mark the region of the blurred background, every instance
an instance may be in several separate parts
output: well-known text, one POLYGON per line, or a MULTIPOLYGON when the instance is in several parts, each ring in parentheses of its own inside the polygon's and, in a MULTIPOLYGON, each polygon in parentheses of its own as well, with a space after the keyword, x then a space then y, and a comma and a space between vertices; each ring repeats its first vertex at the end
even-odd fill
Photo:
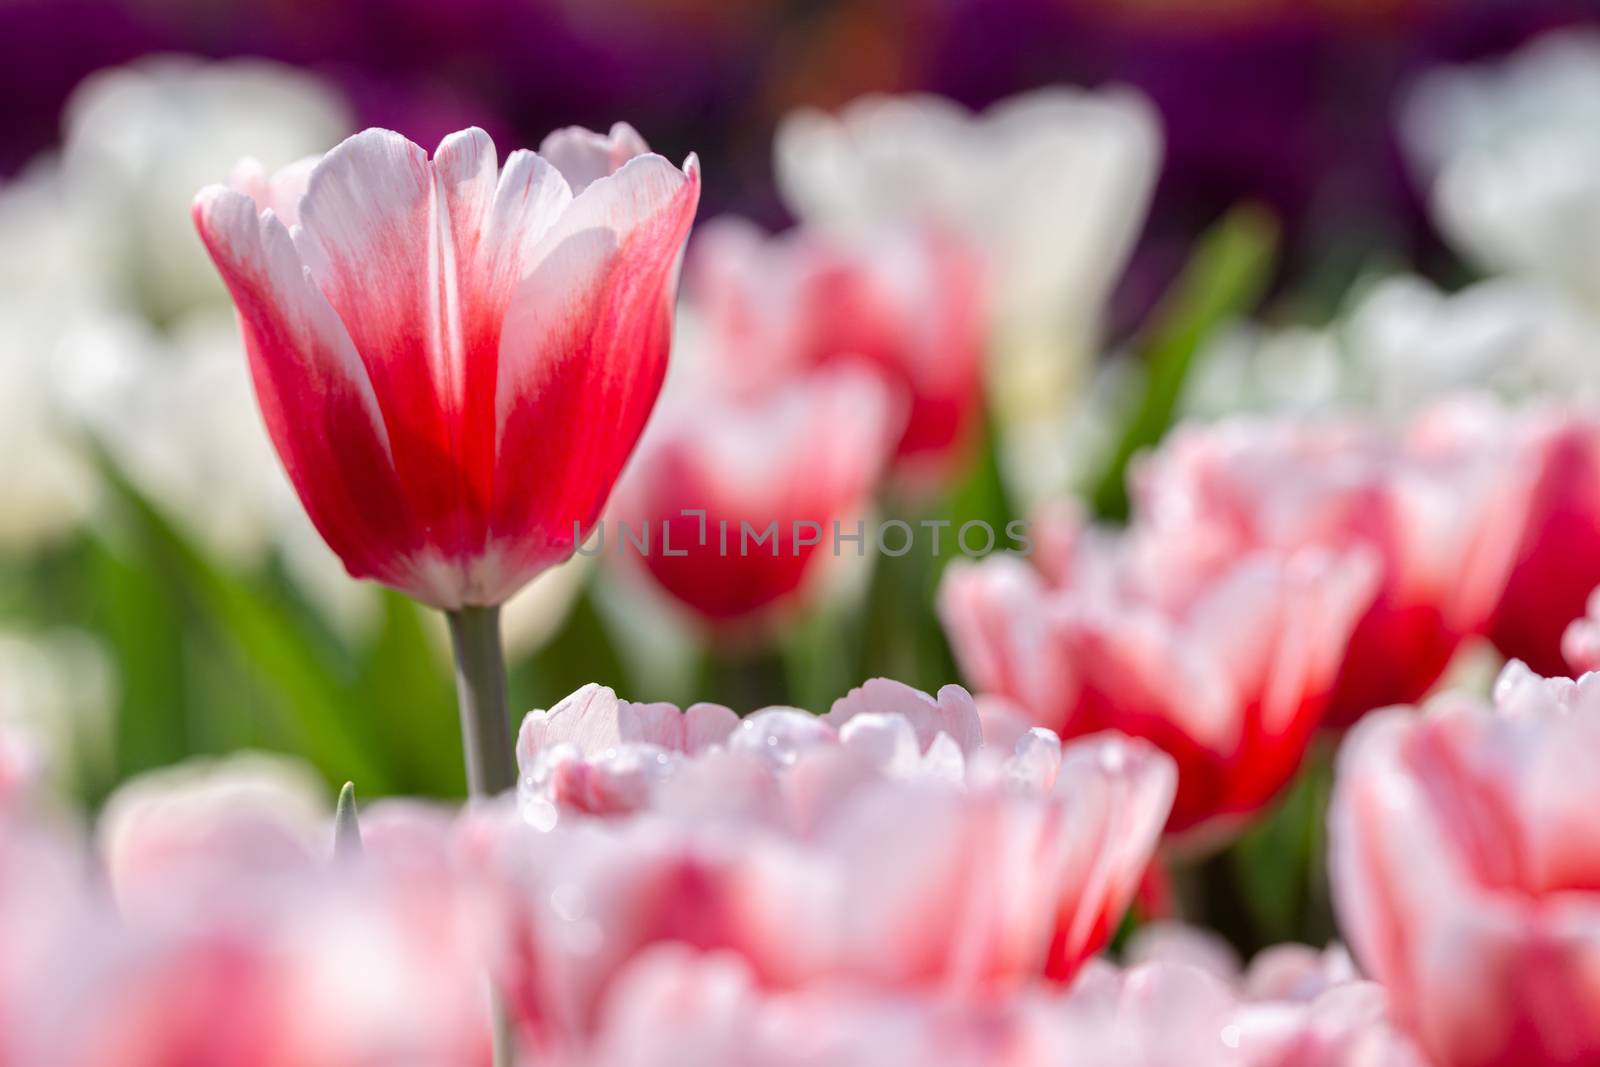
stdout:
MULTIPOLYGON (((700 220, 737 213, 770 230, 849 214, 831 201, 827 125, 794 126, 800 108, 835 114, 866 94, 936 94, 972 111, 1045 86, 1081 86, 1112 107, 1067 117, 1107 147, 1027 191, 979 176, 982 191, 1083 267, 1048 283, 1032 308, 989 312, 979 427, 934 477, 856 479, 816 513, 1005 522, 1071 490, 1110 520, 1123 515, 1122 467, 1182 412, 1243 407, 1253 384, 1199 372, 1237 357, 1242 317, 1257 331, 1326 327, 1372 279, 1406 267, 1426 282, 1454 290, 1502 265, 1440 220, 1430 183, 1452 150, 1448 99, 1407 127, 1420 78, 1443 66, 1497 60, 1548 34, 1600 24, 1593 0, 905 0, 877 3, 691 0, 271 0, 0 0, 0 716, 28 720, 69 787, 92 805, 127 776, 198 754, 256 747, 305 757, 333 784, 353 777, 365 793, 462 794, 460 750, 442 626, 401 598, 348 580, 298 512, 255 414, 229 306, 190 228, 188 199, 248 154, 270 168, 325 149, 365 125, 390 126, 426 146, 463 125, 485 126, 505 154, 569 123, 601 129, 624 119, 673 161, 697 151, 706 175, 700 220)), ((774 585, 732 614, 684 597, 670 576, 584 559, 545 576, 507 610, 515 708, 546 707, 588 680, 606 682, 633 699, 825 706, 853 683, 883 673, 931 689, 959 677, 932 607, 941 559, 917 553, 808 576, 735 576, 774 585)), ((926 102, 875 134, 913 160, 905 190, 975 172, 1022 139, 926 102)), ((797 478, 823 424, 795 430, 797 478)), ((1011 271, 1020 251, 983 249, 991 273, 1011 271)), ((684 328, 716 333, 716 312, 702 305, 684 328)), ((1017 223, 969 220, 977 241, 1017 223)), ((735 265, 761 286, 763 266, 735 265)))

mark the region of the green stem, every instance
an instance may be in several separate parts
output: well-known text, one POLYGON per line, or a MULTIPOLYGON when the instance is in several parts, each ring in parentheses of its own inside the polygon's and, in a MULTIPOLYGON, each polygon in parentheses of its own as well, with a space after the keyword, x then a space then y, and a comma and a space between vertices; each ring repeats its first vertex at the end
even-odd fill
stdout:
MULTIPOLYGON (((467 606, 447 614, 456 668, 455 675, 469 793, 472 797, 491 797, 514 787, 517 775, 508 709, 506 672, 500 630, 500 607, 467 606)), ((490 988, 490 1004, 494 1067, 507 1067, 514 1062, 509 1016, 503 990, 490 988)))
POLYGON ((469 606, 447 613, 456 667, 455 673, 469 791, 472 797, 493 796, 513 787, 517 779, 508 708, 506 678, 499 624, 499 608, 469 606))

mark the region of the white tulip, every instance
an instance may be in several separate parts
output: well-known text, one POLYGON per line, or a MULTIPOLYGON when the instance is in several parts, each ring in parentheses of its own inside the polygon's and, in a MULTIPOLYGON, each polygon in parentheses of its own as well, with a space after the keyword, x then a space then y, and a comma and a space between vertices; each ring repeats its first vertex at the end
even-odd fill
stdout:
POLYGON ((1503 62, 1435 71, 1421 80, 1402 111, 1402 133, 1427 187, 1437 224, 1462 253, 1486 270, 1539 277, 1600 308, 1600 173, 1600 33, 1572 32, 1543 37, 1503 62))

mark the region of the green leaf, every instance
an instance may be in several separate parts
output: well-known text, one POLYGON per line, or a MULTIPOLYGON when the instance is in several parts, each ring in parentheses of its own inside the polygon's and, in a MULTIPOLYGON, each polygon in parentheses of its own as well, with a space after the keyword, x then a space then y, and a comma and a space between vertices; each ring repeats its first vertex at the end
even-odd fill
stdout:
POLYGON ((1096 514, 1107 519, 1126 519, 1129 504, 1125 479, 1127 466, 1137 452, 1158 442, 1170 426, 1196 354, 1219 327, 1251 309, 1264 292, 1270 279, 1278 241, 1276 223, 1264 209, 1249 204, 1234 209, 1203 235, 1184 270, 1157 308, 1140 348, 1146 373, 1143 394, 1122 430, 1110 460, 1090 497, 1096 514))
POLYGON ((1327 906, 1322 860, 1325 844, 1324 822, 1332 775, 1330 753, 1315 749, 1286 793, 1272 810, 1238 839, 1228 857, 1233 869, 1233 882, 1242 898, 1241 902, 1263 944, 1299 939, 1314 944, 1326 940, 1333 933, 1320 916, 1327 906))
POLYGON ((335 814, 334 854, 337 859, 346 860, 361 856, 363 849, 353 782, 346 782, 339 793, 335 814))
POLYGON ((986 416, 973 458, 963 476, 950 493, 946 503, 946 512, 956 529, 965 521, 978 520, 986 522, 995 530, 998 546, 1005 547, 1005 527, 1015 516, 999 461, 999 442, 994 420, 986 416))
MULTIPOLYGON (((112 770, 117 780, 185 758, 193 752, 187 724, 184 685, 184 616, 160 576, 141 561, 97 538, 86 544, 83 556, 84 620, 105 643, 117 674, 118 702, 112 740, 112 770)), ((92 804, 103 798, 114 782, 101 782, 84 798, 92 804)))
POLYGON ((385 589, 382 593, 382 624, 362 664, 360 684, 364 712, 372 718, 374 731, 391 766, 397 771, 404 791, 446 797, 461 797, 465 792, 462 745, 453 686, 442 652, 425 628, 425 610, 398 593, 385 589))
POLYGON ((204 635, 241 667, 281 728, 292 738, 295 751, 312 762, 334 783, 356 778, 372 783, 374 792, 392 792, 393 775, 374 756, 373 740, 359 729, 365 717, 354 703, 355 693, 337 673, 324 644, 309 637, 296 624, 292 612, 256 584, 220 568, 208 559, 123 477, 112 461, 102 460, 102 472, 132 530, 172 587, 190 602, 207 629, 204 635))

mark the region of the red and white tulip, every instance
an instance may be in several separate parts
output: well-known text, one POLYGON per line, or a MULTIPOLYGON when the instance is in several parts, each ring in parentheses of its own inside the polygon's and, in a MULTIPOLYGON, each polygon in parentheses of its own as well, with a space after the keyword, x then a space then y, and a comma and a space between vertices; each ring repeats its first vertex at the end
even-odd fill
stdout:
POLYGON ((1435 1067, 1533 1067, 1600 1062, 1600 983, 1600 836, 1594 832, 1600 794, 1592 769, 1600 753, 1600 678, 1544 679, 1515 662, 1504 669, 1490 705, 1467 696, 1443 695, 1421 711, 1393 708, 1370 717, 1350 735, 1341 754, 1330 817, 1332 878, 1341 928, 1364 970, 1390 989, 1396 1018, 1416 1035, 1435 1067))
POLYGON ((1039 527, 1040 559, 1052 575, 1011 556, 951 565, 940 590, 939 611, 961 667, 996 717, 1016 716, 1069 737, 1110 729, 1146 739, 1171 755, 1178 765, 1178 790, 1168 828, 1172 832, 1224 826, 1259 810, 1291 780, 1322 718, 1351 634, 1371 599, 1375 575, 1371 554, 1359 549, 1341 552, 1310 546, 1288 552, 1264 546, 1220 552, 1197 528, 1189 541, 1138 529, 1119 537, 1082 529, 1069 519, 1039 527))
MULTIPOLYGON (((194 220, 235 301, 266 427, 312 521, 353 575, 375 579, 440 608, 499 604, 540 571, 566 558, 597 517, 652 408, 667 365, 679 255, 698 201, 700 174, 692 156, 681 170, 646 150, 633 130, 619 124, 608 137, 573 128, 550 135, 538 152, 514 151, 500 167, 488 135, 471 129, 446 137, 431 158, 422 148, 387 130, 368 130, 343 142, 310 168, 299 203, 281 213, 236 190, 210 186, 194 202, 194 220)), ((296 187, 288 178, 271 184, 275 194, 296 187)))

